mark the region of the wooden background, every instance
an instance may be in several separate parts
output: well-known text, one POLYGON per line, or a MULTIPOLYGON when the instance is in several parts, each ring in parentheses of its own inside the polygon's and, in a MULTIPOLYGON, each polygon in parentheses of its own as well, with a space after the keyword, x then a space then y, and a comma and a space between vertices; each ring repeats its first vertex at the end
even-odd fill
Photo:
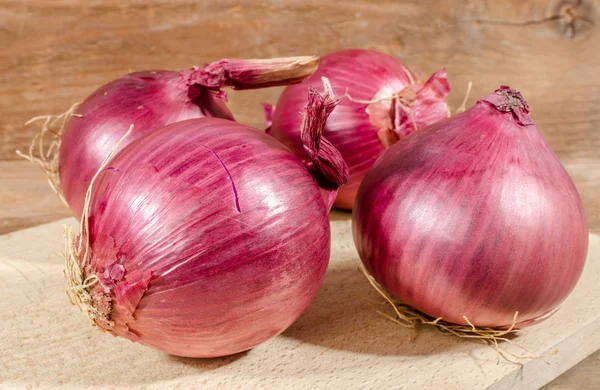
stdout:
MULTIPOLYGON (((463 0, 426 1, 370 0, 345 1, 325 0, 215 1, 185 0, 112 1, 72 0, 1 0, 0 5, 0 220, 0 234, 67 216, 68 212, 48 189, 40 170, 17 157, 14 150, 26 148, 36 129, 22 126, 28 118, 38 115, 62 112, 104 83, 129 71, 147 69, 181 69, 226 57, 266 57, 290 55, 321 55, 340 48, 370 48, 393 54, 427 75, 446 65, 453 89, 449 102, 455 108, 460 105, 468 80, 474 83, 469 105, 504 83, 519 89, 530 103, 534 120, 575 181, 584 202, 591 231, 600 234, 600 62, 599 1, 573 0, 463 0)), ((264 127, 260 102, 275 102, 281 89, 230 93, 230 106, 239 121, 258 127, 264 127)), ((554 382, 552 388, 600 388, 600 354, 596 354, 554 382)))

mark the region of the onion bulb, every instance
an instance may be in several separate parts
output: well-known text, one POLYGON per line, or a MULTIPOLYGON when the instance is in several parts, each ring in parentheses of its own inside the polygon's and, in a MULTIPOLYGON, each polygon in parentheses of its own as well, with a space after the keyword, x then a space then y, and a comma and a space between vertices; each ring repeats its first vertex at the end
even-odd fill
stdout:
POLYGON ((432 317, 463 325, 470 323, 480 327, 509 328, 518 311, 517 327, 524 327, 543 320, 553 313, 574 287, 584 267, 588 241, 587 225, 581 200, 572 181, 533 123, 528 106, 520 93, 503 85, 467 111, 416 132, 390 148, 367 174, 358 192, 353 217, 353 235, 361 259, 369 273, 396 299, 432 317))
MULTIPOLYGON (((337 96, 342 96, 341 102, 329 119, 324 134, 340 152, 349 166, 350 174, 349 182, 339 191, 334 207, 345 209, 352 209, 358 187, 367 171, 386 148, 415 130, 447 117, 448 109, 445 98, 450 89, 445 70, 440 70, 423 83, 400 61, 380 52, 365 50, 342 50, 322 57, 317 71, 302 83, 286 87, 276 105, 270 125, 269 133, 285 144, 301 158, 306 158, 299 132, 301 118, 298 114, 306 104, 306 91, 308 87, 320 84, 321 77, 328 77, 337 96)), ((271 114, 267 110, 268 122, 271 114)))
POLYGON ((55 183, 62 193, 66 202, 77 217, 81 216, 86 191, 91 180, 104 158, 133 123, 135 130, 120 146, 124 147, 138 137, 168 124, 191 118, 213 117, 234 120, 233 116, 224 103, 226 96, 220 89, 229 85, 238 90, 282 85, 301 81, 316 69, 318 57, 291 57, 266 60, 243 60, 227 59, 214 62, 203 67, 180 71, 147 71, 128 74, 101 87, 81 103, 63 129, 58 160, 59 184, 55 183))
POLYGON ((336 104, 332 96, 312 91, 302 132, 312 159, 304 164, 282 144, 262 131, 231 121, 213 118, 185 120, 141 136, 125 147, 100 170, 90 186, 88 206, 82 218, 82 234, 68 255, 67 277, 71 293, 87 311, 94 324, 103 330, 175 355, 194 357, 212 357, 232 354, 249 349, 282 332, 297 319, 313 300, 324 278, 330 251, 330 232, 327 208, 322 199, 319 184, 326 184, 329 192, 347 180, 347 169, 340 155, 321 135, 326 118, 336 104))

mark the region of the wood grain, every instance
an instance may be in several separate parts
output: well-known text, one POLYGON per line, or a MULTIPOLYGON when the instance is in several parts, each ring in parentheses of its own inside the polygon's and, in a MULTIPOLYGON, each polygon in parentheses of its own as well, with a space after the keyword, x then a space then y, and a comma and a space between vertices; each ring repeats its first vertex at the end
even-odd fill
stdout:
POLYGON ((58 197, 51 190, 41 169, 26 161, 1 161, 0 166, 0 219, 0 235, 42 223, 49 222, 70 216, 70 212, 58 197))
MULTIPOLYGON (((37 115, 62 112, 104 83, 129 71, 155 68, 180 69, 225 57, 267 57, 287 55, 322 54, 338 49, 352 47, 376 49, 395 55, 426 74, 446 65, 454 90, 449 100, 453 107, 460 105, 468 80, 474 83, 469 105, 501 84, 507 84, 521 90, 531 106, 534 120, 575 181, 584 202, 591 232, 600 232, 600 69, 598 18, 600 2, 592 0, 521 0, 367 1, 290 0, 286 1, 131 0, 111 1, 89 0, 2 0, 0 7, 0 160, 17 160, 14 150, 25 148, 36 129, 23 127, 25 120, 37 115)), ((0 234, 62 217, 69 214, 47 189, 41 172, 23 161, 0 162, 0 234)), ((281 88, 272 90, 230 93, 230 105, 238 120, 256 127, 263 127, 261 102, 275 102, 281 88)), ((600 365, 596 365, 595 388, 600 388, 600 365)), ((582 377, 592 377, 589 370, 582 377)))
MULTIPOLYGON (((22 129, 22 123, 31 116, 65 111, 74 101, 81 100, 101 84, 134 69, 165 68, 179 69, 225 57, 258 57, 299 54, 322 54, 344 47, 372 48, 391 53, 427 74, 446 65, 454 90, 450 101, 457 108, 469 79, 475 83, 470 103, 504 83, 521 90, 530 103, 537 123, 561 158, 598 158, 600 134, 595 130, 600 122, 600 58, 597 54, 598 28, 583 21, 569 39, 563 31, 566 20, 553 18, 560 12, 560 1, 425 1, 383 2, 271 1, 123 1, 119 2, 50 0, 30 2, 6 0, 0 6, 2 20, 0 62, 2 66, 0 100, 2 142, 1 159, 15 159, 14 150, 25 146, 33 133, 33 129, 22 129)), ((258 127, 263 123, 259 101, 274 101, 280 90, 232 94, 232 109, 242 121, 258 127)), ((574 9, 586 11, 585 18, 596 22, 596 2, 583 1, 586 5, 574 9)))

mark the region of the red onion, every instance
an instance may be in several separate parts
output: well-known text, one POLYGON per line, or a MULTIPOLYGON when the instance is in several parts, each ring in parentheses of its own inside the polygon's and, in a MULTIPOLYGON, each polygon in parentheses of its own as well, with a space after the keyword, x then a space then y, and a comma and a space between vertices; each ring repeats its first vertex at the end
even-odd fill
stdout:
POLYGON ((416 132, 389 149, 367 174, 358 192, 353 217, 353 233, 358 252, 369 273, 398 300, 432 317, 463 325, 468 324, 464 317, 476 326, 501 328, 510 326, 517 311, 517 327, 524 327, 540 321, 553 313, 574 287, 584 267, 588 240, 587 225, 582 204, 574 184, 533 123, 527 104, 519 92, 504 86, 465 112, 416 132))
POLYGON ((125 140, 122 147, 148 132, 168 124, 191 118, 213 117, 233 120, 233 116, 222 101, 226 96, 219 88, 230 86, 238 90, 288 84, 301 81, 315 70, 318 61, 318 57, 292 57, 267 60, 221 60, 199 68, 177 72, 173 71, 147 71, 128 74, 101 87, 83 102, 77 109, 77 116, 72 117, 64 129, 58 163, 61 189, 66 201, 76 216, 80 217, 83 207, 85 194, 91 179, 110 150, 125 133, 132 123, 136 128, 132 135, 125 140))
POLYGON ((329 219, 317 183, 328 183, 330 190, 347 180, 347 169, 341 157, 320 134, 326 117, 336 104, 331 96, 322 97, 312 90, 303 134, 312 158, 309 169, 281 143, 259 130, 222 119, 192 119, 172 124, 137 139, 116 155, 91 183, 89 211, 82 219, 83 242, 88 242, 90 251, 74 249, 67 272, 71 290, 88 311, 95 325, 114 334, 177 355, 193 357, 223 356, 246 350, 280 333, 295 321, 314 299, 324 277, 330 253, 329 219))
POLYGON ((390 56, 375 51, 361 50, 343 50, 322 57, 317 71, 301 84, 286 88, 277 103, 269 133, 285 144, 295 153, 302 158, 306 157, 299 135, 300 122, 301 118, 298 114, 306 104, 306 87, 320 84, 321 77, 326 76, 330 81, 337 96, 346 95, 329 119, 324 134, 340 152, 349 166, 350 172, 349 182, 338 193, 335 208, 352 209, 359 184, 370 167, 387 147, 413 131, 447 117, 448 108, 444 100, 450 89, 444 68, 435 74, 423 85, 402 62, 390 56))

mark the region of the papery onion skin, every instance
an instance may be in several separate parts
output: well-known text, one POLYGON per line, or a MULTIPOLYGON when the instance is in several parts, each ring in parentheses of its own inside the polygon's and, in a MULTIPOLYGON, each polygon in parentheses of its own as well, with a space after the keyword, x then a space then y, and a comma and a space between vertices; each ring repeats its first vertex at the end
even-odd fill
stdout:
POLYGON ((67 125, 63 134, 59 165, 61 189, 66 200, 75 215, 79 217, 82 213, 85 193, 92 178, 108 153, 132 124, 136 130, 132 137, 125 140, 123 147, 137 137, 168 124, 191 118, 216 117, 233 120, 234 118, 223 102, 209 93, 205 93, 193 100, 188 95, 188 91, 184 88, 187 81, 183 73, 168 71, 151 71, 130 74, 111 82, 97 90, 80 105, 77 110, 78 116, 73 117, 67 125))
MULTIPOLYGON (((127 149, 110 163, 114 170, 101 173, 91 206, 90 231, 92 247, 98 245, 97 238, 102 234, 113 240, 126 276, 137 275, 127 286, 148 278, 149 283, 131 319, 127 310, 115 310, 112 317, 116 334, 177 355, 196 357, 222 356, 246 350, 283 331, 306 309, 315 296, 323 279, 329 256, 329 221, 317 186, 304 166, 276 140, 235 123, 208 119, 181 122, 167 127, 127 149)), ((104 259, 92 258, 92 267, 100 274, 104 259)))
POLYGON ((501 328, 510 327, 518 310, 517 327, 524 327, 540 321, 553 313, 574 287, 583 269, 588 245, 588 230, 582 203, 572 181, 531 120, 527 105, 519 93, 507 87, 502 87, 465 112, 416 132, 389 149, 367 174, 358 192, 353 217, 353 235, 360 256, 369 273, 397 299, 432 317, 467 325, 464 315, 475 326, 501 328))
MULTIPOLYGON (((122 150, 99 175, 93 186, 88 218, 91 260, 85 268, 84 279, 97 277, 99 281, 91 290, 93 312, 102 313, 95 318, 96 325, 109 332, 176 355, 192 357, 212 357, 228 355, 249 349, 280 333, 293 323, 312 302, 324 278, 330 251, 330 235, 327 205, 323 201, 318 181, 308 172, 321 173, 321 179, 347 180, 347 170, 340 155, 330 151, 323 155, 315 148, 313 163, 307 167, 281 143, 261 131, 226 120, 209 118, 188 120, 170 125, 138 139, 122 150), (335 174, 333 166, 346 171, 335 174)), ((324 107, 311 110, 325 117, 336 103, 327 94, 321 100, 312 94, 310 101, 324 107)), ((312 126, 313 140, 320 138, 321 129, 312 126)))
POLYGON ((128 74, 101 87, 85 100, 76 110, 76 115, 71 118, 63 131, 58 162, 61 192, 76 217, 81 217, 86 191, 91 180, 106 156, 132 125, 136 129, 121 145, 121 149, 140 136, 172 123, 193 118, 213 117, 234 120, 233 116, 224 103, 225 95, 219 88, 230 86, 239 89, 259 88, 298 82, 312 73, 318 62, 318 57, 290 57, 270 60, 220 60, 203 67, 180 71, 147 71, 128 74))
POLYGON ((270 125, 269 133, 285 144, 301 158, 305 158, 306 154, 300 141, 299 132, 301 118, 299 114, 306 104, 306 90, 308 86, 320 85, 322 77, 328 77, 336 95, 341 98, 341 102, 329 119, 324 134, 341 153, 350 169, 350 178, 347 184, 338 191, 335 208, 352 209, 359 184, 367 171, 388 146, 415 130, 415 126, 421 128, 447 117, 448 108, 444 99, 450 89, 444 70, 439 71, 430 78, 424 87, 404 64, 395 58, 376 51, 351 49, 335 52, 322 57, 317 71, 310 77, 300 84, 286 87, 277 103, 270 125), (398 108, 398 112, 391 113, 391 100, 371 103, 359 102, 355 100, 370 101, 398 93, 418 99, 413 103, 412 116, 398 108))

